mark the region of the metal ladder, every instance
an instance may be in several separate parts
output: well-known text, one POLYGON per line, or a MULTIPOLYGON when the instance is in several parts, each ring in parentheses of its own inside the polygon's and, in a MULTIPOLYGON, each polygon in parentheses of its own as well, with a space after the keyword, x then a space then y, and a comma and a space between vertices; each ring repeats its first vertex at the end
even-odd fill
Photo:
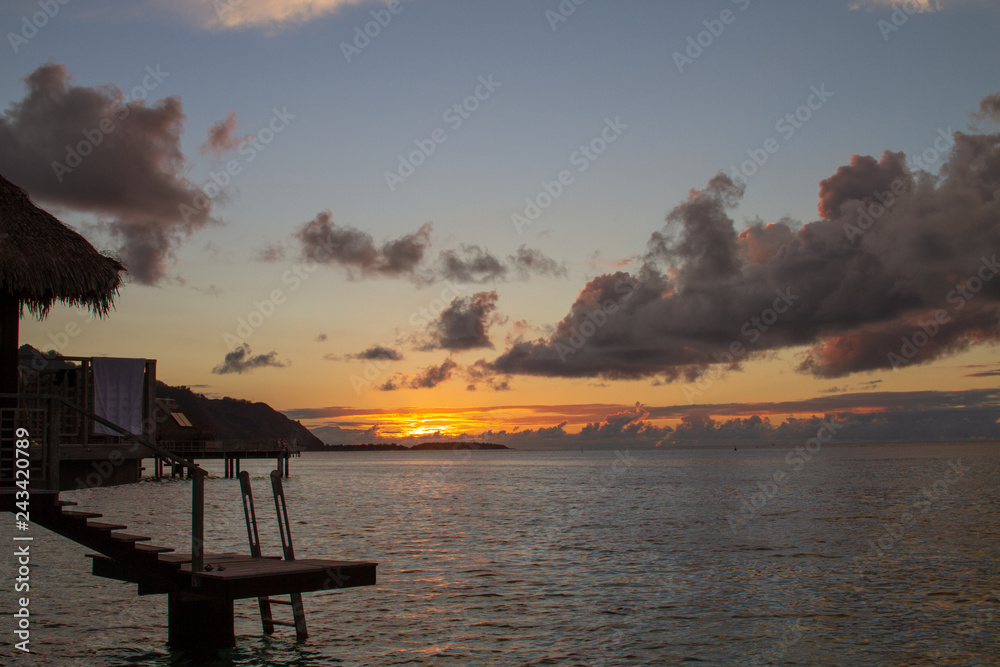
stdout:
MULTIPOLYGON (((273 635, 275 625, 295 627, 297 641, 304 641, 308 636, 306 628, 305 616, 301 593, 289 593, 289 601, 268 597, 258 597, 258 603, 264 634, 273 635), (274 620, 271 610, 271 604, 291 605, 293 614, 294 623, 274 620)), ((294 561, 294 553, 286 504, 280 472, 276 470, 271 472, 270 476, 283 552, 283 558, 287 561, 294 561)), ((244 512, 252 557, 258 558, 262 557, 249 475, 248 471, 241 471, 239 475, 244 512)))

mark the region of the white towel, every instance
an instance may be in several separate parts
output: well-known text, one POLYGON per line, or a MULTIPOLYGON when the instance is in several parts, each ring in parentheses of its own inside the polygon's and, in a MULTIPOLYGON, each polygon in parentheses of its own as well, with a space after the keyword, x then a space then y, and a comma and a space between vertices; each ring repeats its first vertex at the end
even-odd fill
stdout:
MULTIPOLYGON (((145 365, 144 359, 94 357, 92 362, 93 366, 95 413, 113 423, 134 434, 142 434, 143 402, 143 392, 145 365)), ((95 433, 110 435, 122 435, 102 424, 95 424, 95 433)))

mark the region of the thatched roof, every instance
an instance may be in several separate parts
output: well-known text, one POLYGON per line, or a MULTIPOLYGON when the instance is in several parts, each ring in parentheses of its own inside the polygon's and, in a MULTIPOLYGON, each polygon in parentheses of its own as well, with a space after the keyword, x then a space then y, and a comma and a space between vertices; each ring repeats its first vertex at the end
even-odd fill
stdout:
POLYGON ((125 269, 117 260, 100 254, 86 239, 31 202, 26 192, 0 175, 0 291, 11 293, 36 316, 43 317, 56 300, 70 305, 87 307, 98 315, 106 315, 111 308, 121 282, 120 273, 125 269))

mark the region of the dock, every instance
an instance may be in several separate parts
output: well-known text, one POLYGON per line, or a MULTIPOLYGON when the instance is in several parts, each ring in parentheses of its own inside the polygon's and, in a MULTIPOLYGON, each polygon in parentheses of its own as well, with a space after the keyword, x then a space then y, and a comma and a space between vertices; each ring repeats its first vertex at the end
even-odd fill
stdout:
POLYGON ((209 552, 204 541, 204 481, 207 473, 193 461, 146 439, 142 434, 133 434, 59 396, 0 394, 0 510, 14 512, 22 482, 16 482, 15 469, 30 470, 30 521, 89 548, 93 575, 136 584, 138 595, 167 595, 169 646, 188 655, 209 655, 235 644, 233 600, 257 597, 264 634, 272 634, 277 626, 294 626, 298 641, 307 638, 302 594, 315 591, 370 586, 376 583, 377 562, 295 558, 282 482, 288 466, 279 465, 270 475, 283 554, 272 556, 261 554, 256 514, 249 486, 251 480, 246 472, 239 473, 250 554, 209 552), (66 412, 83 414, 88 420, 100 423, 120 434, 122 445, 130 441, 160 460, 185 471, 191 491, 191 551, 177 554, 174 548, 153 544, 151 537, 127 532, 127 525, 102 521, 101 513, 74 510, 75 503, 60 499, 60 425, 66 412), (14 434, 30 425, 31 444, 15 457, 14 434), (271 605, 290 605, 294 621, 278 620, 272 615, 271 605), (28 466, 15 463, 20 457, 28 466))

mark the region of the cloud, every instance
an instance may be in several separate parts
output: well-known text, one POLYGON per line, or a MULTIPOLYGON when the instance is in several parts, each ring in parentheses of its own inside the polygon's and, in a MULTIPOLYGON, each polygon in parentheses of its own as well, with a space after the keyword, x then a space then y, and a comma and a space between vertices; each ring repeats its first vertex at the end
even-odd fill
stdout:
POLYGON ((351 278, 375 275, 382 276, 412 276, 423 258, 430 241, 431 223, 426 223, 417 232, 377 245, 370 234, 349 226, 336 226, 329 211, 323 211, 315 218, 301 227, 295 234, 301 245, 302 259, 326 265, 335 265, 345 268, 351 278))
POLYGON ((992 120, 996 122, 1000 122, 1000 92, 984 97, 980 102, 979 111, 973 115, 974 117, 981 120, 992 120))
POLYGON ((476 245, 463 245, 458 250, 452 249, 442 251, 439 255, 440 274, 445 279, 463 283, 483 283, 503 280, 510 269, 503 261, 476 245))
MULTIPOLYGON (((0 172, 29 192, 37 200, 100 216, 99 222, 88 226, 89 231, 107 235, 135 282, 155 285, 164 279, 182 241, 210 223, 211 200, 185 177, 187 164, 180 147, 184 116, 179 97, 168 97, 147 107, 145 99, 130 99, 112 85, 95 88, 70 85, 70 74, 62 64, 44 64, 25 78, 27 91, 23 99, 12 104, 0 117, 0 172)), ((141 89, 144 93, 169 74, 151 66, 141 89)))
POLYGON ((841 377, 852 373, 924 363, 979 345, 1000 343, 1000 280, 994 251, 1000 247, 1000 135, 958 134, 951 136, 954 145, 939 175, 909 171, 902 153, 886 152, 879 160, 858 155, 820 185, 819 219, 802 225, 785 220, 765 225, 758 221, 739 233, 730 213, 743 195, 742 187, 720 173, 703 190, 695 190, 667 216, 667 226, 651 235, 640 270, 599 275, 586 284, 552 335, 534 340, 518 338, 492 364, 497 373, 571 377, 694 379, 711 367, 738 368, 740 362, 774 351, 806 347, 797 370, 822 377, 841 377))
POLYGON ((277 243, 267 243, 261 248, 255 249, 255 253, 252 258, 254 261, 269 262, 276 262, 285 259, 287 251, 284 245, 277 243))
POLYGON ((236 112, 231 112, 226 118, 213 125, 208 132, 208 138, 199 149, 200 154, 211 154, 217 159, 221 159, 223 155, 237 148, 242 140, 239 136, 234 136, 237 120, 236 112))
POLYGON ((493 391, 507 391, 511 390, 510 382, 511 378, 508 376, 497 376, 492 369, 486 360, 480 359, 464 369, 466 380, 468 381, 467 390, 472 391, 477 390, 480 383, 485 384, 487 388, 493 391))
MULTIPOLYGON (((367 433, 360 442, 415 442, 399 435, 372 440, 371 432, 383 425, 396 432, 402 415, 417 421, 424 414, 438 416, 445 412, 467 426, 455 439, 495 442, 521 449, 573 448, 631 450, 656 447, 682 447, 706 445, 780 447, 796 447, 816 436, 825 419, 837 423, 836 443, 995 440, 1000 413, 1000 390, 995 388, 957 391, 855 392, 778 402, 661 405, 629 404, 502 405, 424 408, 364 408, 337 406, 283 411, 289 418, 301 420, 319 435, 328 425, 345 429, 343 435, 367 433)), ((328 442, 350 441, 323 437, 328 442)))
POLYGON ((223 363, 213 368, 211 373, 218 374, 244 374, 263 367, 284 367, 288 364, 277 360, 277 352, 273 351, 269 353, 253 356, 250 347, 245 344, 235 350, 226 354, 223 363))
POLYGON ((869 10, 886 8, 890 9, 897 8, 903 9, 909 14, 939 11, 947 7, 961 4, 969 0, 856 0, 851 2, 849 6, 851 10, 865 9, 869 10))
POLYGON ((325 333, 321 333, 317 335, 317 336, 314 340, 314 342, 324 342, 328 340, 328 335, 325 333))
POLYGON ((1000 368, 995 368, 988 370, 978 371, 971 373, 966 374, 964 377, 993 377, 1000 376, 1000 368))
POLYGON ((366 0, 215 0, 211 3, 200 0, 153 0, 162 10, 181 14, 203 28, 213 30, 242 29, 263 29, 271 31, 298 25, 330 15, 345 7, 360 4, 366 0))
POLYGON ((565 266, 546 256, 540 250, 527 248, 523 243, 518 249, 516 253, 508 258, 508 262, 521 279, 526 280, 536 276, 565 277, 567 273, 565 266))
POLYGON ((327 354, 322 358, 332 361, 351 361, 355 360, 366 361, 400 361, 404 359, 403 355, 398 351, 389 347, 380 345, 373 345, 368 348, 356 354, 336 355, 332 353, 327 354))
POLYGON ((537 276, 565 277, 566 268, 545 255, 539 250, 530 248, 521 244, 516 253, 503 260, 477 245, 462 244, 458 249, 443 250, 439 255, 436 273, 440 278, 456 282, 481 284, 493 282, 504 282, 512 272, 522 281, 537 276))
MULTIPOLYGON (((350 226, 336 225, 329 211, 324 211, 294 233, 303 260, 346 269, 350 278, 387 277, 408 279, 418 285, 425 285, 440 280, 476 284, 506 281, 513 277, 519 280, 527 280, 533 277, 558 277, 566 275, 566 268, 540 251, 523 245, 503 260, 486 249, 474 244, 463 244, 454 249, 440 251, 435 262, 426 261, 431 243, 432 223, 426 223, 415 232, 378 244, 369 233, 350 226)), ((284 258, 284 248, 279 244, 270 244, 258 253, 257 259, 284 258)))
POLYGON ((416 389, 434 388, 443 382, 451 379, 454 371, 458 368, 458 364, 450 359, 446 359, 441 365, 427 367, 417 374, 396 374, 382 385, 377 388, 382 391, 392 391, 405 388, 416 389))
POLYGON ((420 349, 427 350, 440 349, 454 351, 494 347, 489 337, 489 329, 493 324, 501 323, 505 320, 495 312, 498 298, 496 291, 477 293, 467 298, 457 298, 441 313, 438 319, 430 324, 430 340, 420 349))

